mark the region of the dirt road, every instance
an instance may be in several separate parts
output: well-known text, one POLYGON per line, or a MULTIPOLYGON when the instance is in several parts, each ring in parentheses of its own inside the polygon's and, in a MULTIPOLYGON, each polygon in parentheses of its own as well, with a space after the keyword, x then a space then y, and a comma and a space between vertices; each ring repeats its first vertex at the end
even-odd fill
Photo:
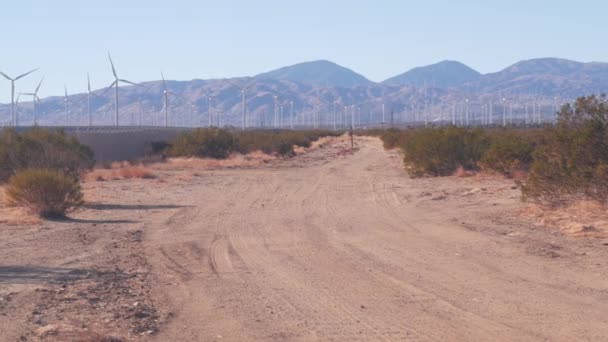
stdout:
POLYGON ((145 249, 155 277, 157 300, 173 310, 171 319, 155 338, 159 341, 257 340, 264 341, 403 341, 584 341, 608 340, 608 281, 605 248, 598 242, 575 241, 544 230, 524 226, 508 217, 520 206, 516 191, 501 181, 488 181, 483 189, 470 188, 469 179, 411 180, 404 174, 397 155, 385 152, 377 139, 359 139, 359 152, 336 159, 334 145, 273 169, 218 171, 205 175, 182 191, 165 195, 168 202, 184 205, 166 219, 146 226, 145 249))
POLYGON ((398 153, 384 151, 378 139, 357 138, 358 152, 345 154, 346 142, 337 142, 285 161, 273 161, 261 167, 210 170, 156 170, 158 179, 85 182, 88 207, 73 214, 71 220, 12 224, 0 217, 0 341, 456 341, 607 341, 608 337, 608 240, 567 237, 550 228, 532 224, 517 214, 522 205, 513 182, 492 177, 411 179, 405 174, 398 153))

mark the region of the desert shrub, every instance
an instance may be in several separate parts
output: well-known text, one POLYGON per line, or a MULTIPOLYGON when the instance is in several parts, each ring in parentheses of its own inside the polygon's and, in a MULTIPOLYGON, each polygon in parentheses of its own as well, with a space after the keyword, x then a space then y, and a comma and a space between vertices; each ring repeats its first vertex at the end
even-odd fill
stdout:
POLYGON ((591 199, 604 203, 608 202, 608 107, 605 96, 591 96, 579 98, 573 105, 565 105, 558 114, 558 124, 553 128, 548 129, 546 142, 540 145, 533 154, 534 161, 531 168, 530 176, 522 188, 525 199, 551 205, 559 205, 564 204, 571 200, 580 198, 591 199))
POLYGON ((397 148, 404 145, 405 140, 407 135, 407 131, 402 131, 395 129, 388 129, 383 131, 379 135, 383 143, 385 149, 392 149, 397 148))
POLYGON ((290 156, 294 155, 294 146, 303 147, 309 147, 313 141, 325 136, 335 136, 339 133, 322 130, 300 131, 251 131, 237 132, 228 130, 212 128, 213 129, 199 129, 195 131, 183 134, 174 142, 168 150, 169 155, 175 157, 203 157, 220 159, 224 159, 234 152, 245 154, 257 151, 261 151, 268 154, 278 154, 284 156, 290 156))
POLYGON ((0 182, 4 182, 19 170, 34 168, 43 169, 55 169, 76 177, 86 170, 90 169, 94 164, 93 153, 91 149, 79 143, 75 138, 67 136, 64 132, 35 128, 19 133, 14 130, 6 129, 0 133, 0 182))
POLYGON ((322 137, 329 136, 338 136, 337 132, 321 130, 291 131, 248 131, 236 133, 238 144, 238 152, 245 154, 255 151, 261 151, 268 154, 278 154, 282 156, 290 156, 294 154, 294 146, 301 147, 310 147, 312 143, 322 137))
POLYGON ((490 141, 488 148, 483 154, 480 164, 484 169, 495 171, 511 178, 518 171, 528 172, 533 160, 533 152, 542 139, 543 133, 537 130, 532 131, 518 130, 493 130, 488 132, 489 141, 490 141))
POLYGON ((83 197, 78 179, 74 177, 57 170, 43 169, 27 169, 19 171, 10 178, 6 191, 6 195, 8 204, 25 208, 33 213, 43 217, 63 217, 68 210, 80 206, 83 202, 83 197))
POLYGON ((144 167, 138 166, 130 166, 122 168, 116 170, 119 176, 124 179, 130 179, 134 178, 143 179, 152 179, 156 178, 153 172, 148 169, 144 167))
POLYGON ((478 162, 488 146, 488 136, 480 129, 471 129, 455 127, 447 127, 443 128, 426 128, 409 131, 401 146, 404 152, 404 164, 412 176, 445 176, 453 174, 460 167, 466 170, 474 170, 478 168, 478 162))
POLYGON ((183 134, 175 140, 169 149, 168 154, 175 157, 194 157, 224 159, 226 158, 237 149, 237 142, 235 137, 229 130, 214 128, 208 128, 206 129, 199 129, 183 134))

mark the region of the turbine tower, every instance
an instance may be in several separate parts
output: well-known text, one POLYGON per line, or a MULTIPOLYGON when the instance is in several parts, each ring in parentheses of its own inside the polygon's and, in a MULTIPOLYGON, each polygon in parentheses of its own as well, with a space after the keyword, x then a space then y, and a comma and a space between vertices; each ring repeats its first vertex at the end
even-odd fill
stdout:
POLYGON ((166 84, 165 77, 164 79, 164 75, 161 71, 162 84, 163 88, 164 110, 165 108, 165 127, 168 127, 168 120, 169 110, 168 112, 169 104, 169 95, 175 95, 175 93, 168 90, 166 84))
POLYGON ((91 100, 91 96, 99 97, 99 96, 93 93, 91 89, 91 86, 89 74, 87 72, 87 103, 88 123, 88 124, 89 129, 92 125, 92 119, 91 100))
POLYGON ((11 125, 16 127, 17 123, 17 118, 15 110, 15 82, 20 79, 32 73, 37 70, 39 69, 37 68, 25 73, 20 75, 14 78, 9 77, 8 75, 0 71, 0 74, 5 78, 10 81, 11 81, 11 125))
POLYGON ((67 86, 64 86, 64 105, 66 121, 66 127, 69 127, 70 123, 69 110, 70 110, 69 105, 69 99, 67 90, 67 86))
POLYGON ((110 54, 108 52, 108 56, 111 66, 113 75, 115 79, 112 84, 107 88, 110 88, 115 87, 115 126, 119 126, 119 114, 118 95, 118 91, 119 83, 125 83, 137 86, 139 86, 139 85, 133 82, 123 79, 118 78, 118 76, 110 54))
POLYGON ((257 81, 258 80, 254 80, 251 82, 243 87, 235 83, 231 82, 230 83, 234 86, 240 89, 241 95, 242 105, 241 103, 242 109, 242 130, 244 130, 247 125, 246 116, 246 93, 257 81))
POLYGON ((36 101, 40 102, 40 98, 38 97, 38 93, 44 79, 44 76, 40 81, 38 85, 33 93, 23 93, 23 95, 28 95, 33 97, 33 120, 34 126, 37 126, 36 104, 36 101))

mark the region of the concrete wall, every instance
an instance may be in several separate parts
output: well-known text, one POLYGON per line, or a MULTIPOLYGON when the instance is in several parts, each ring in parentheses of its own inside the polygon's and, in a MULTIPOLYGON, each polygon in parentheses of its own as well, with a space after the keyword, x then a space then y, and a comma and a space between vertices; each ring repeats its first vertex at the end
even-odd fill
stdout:
POLYGON ((130 130, 124 129, 93 130, 89 131, 83 130, 70 130, 66 131, 67 134, 75 136, 81 143, 90 147, 95 152, 95 160, 98 162, 106 162, 131 160, 143 157, 145 146, 151 142, 158 141, 170 142, 188 129, 176 129, 148 128, 146 129, 134 129, 130 130))

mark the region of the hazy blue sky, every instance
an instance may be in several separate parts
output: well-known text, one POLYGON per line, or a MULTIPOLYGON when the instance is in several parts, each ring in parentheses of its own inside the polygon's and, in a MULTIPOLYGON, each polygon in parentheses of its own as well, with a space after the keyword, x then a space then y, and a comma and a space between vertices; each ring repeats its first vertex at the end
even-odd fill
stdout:
MULTIPOLYGON (((39 66, 41 70, 17 85, 20 91, 31 91, 42 75, 47 78, 41 92, 44 96, 62 94, 64 82, 72 93, 86 90, 86 72, 90 72, 94 88, 110 84, 111 76, 106 53, 111 51, 120 76, 136 82, 157 79, 162 68, 167 78, 181 80, 250 75, 302 61, 328 59, 352 69, 375 81, 379 81, 412 68, 446 59, 459 60, 482 72, 494 72, 522 59, 551 56, 586 61, 608 61, 608 1, 522 0, 485 1, 477 0, 428 0, 422 1, 392 0, 305 0, 299 1, 259 0, 255 1, 135 0, 73 1, 63 0, 2 0, 1 11, 2 51, 0 55, 0 70, 15 75, 39 66)), ((8 102, 8 82, 0 81, 0 101, 8 102)))

